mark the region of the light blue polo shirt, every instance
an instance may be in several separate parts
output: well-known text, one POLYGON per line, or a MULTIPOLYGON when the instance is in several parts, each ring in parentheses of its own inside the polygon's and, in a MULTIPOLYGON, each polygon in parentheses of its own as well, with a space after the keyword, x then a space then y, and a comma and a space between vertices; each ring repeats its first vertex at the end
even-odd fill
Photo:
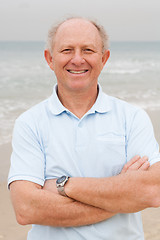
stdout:
MULTIPOLYGON (((159 148, 154 136, 152 125, 148 116, 144 111, 121 100, 104 94, 99 85, 99 93, 96 101, 92 108, 80 119, 79 119, 62 105, 56 94, 57 86, 55 86, 51 97, 30 109, 24 113, 16 120, 13 137, 13 151, 11 159, 11 166, 8 180, 8 184, 16 180, 26 180, 34 182, 43 186, 45 180, 59 177, 63 175, 67 175, 73 177, 108 177, 116 175, 120 173, 125 163, 138 154, 142 156, 147 155, 151 165, 160 161, 159 148)), ((143 230, 140 213, 132 213, 130 214, 119 214, 103 222, 91 225, 79 227, 67 228, 34 225, 28 235, 28 240, 50 240, 54 239, 59 240, 69 239, 80 240, 117 240, 121 239, 126 240, 140 240, 144 239, 143 230)))

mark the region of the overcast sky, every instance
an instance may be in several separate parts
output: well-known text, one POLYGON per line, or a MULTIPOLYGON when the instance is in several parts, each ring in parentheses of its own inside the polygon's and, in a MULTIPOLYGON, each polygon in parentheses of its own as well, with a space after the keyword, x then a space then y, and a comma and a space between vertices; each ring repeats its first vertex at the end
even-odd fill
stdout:
POLYGON ((115 41, 160 41, 160 0, 0 0, 0 41, 11 40, 36 40, 45 41, 48 29, 53 23, 67 16, 77 15, 92 18, 98 20, 99 23, 103 25, 109 34, 110 40, 115 41))

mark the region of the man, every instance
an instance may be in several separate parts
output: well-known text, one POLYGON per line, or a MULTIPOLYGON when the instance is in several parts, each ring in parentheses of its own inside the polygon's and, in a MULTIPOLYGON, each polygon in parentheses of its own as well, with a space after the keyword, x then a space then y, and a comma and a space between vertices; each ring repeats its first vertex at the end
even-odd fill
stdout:
POLYGON ((45 52, 45 57, 49 66, 55 72, 57 83, 50 98, 27 111, 18 118, 15 125, 13 139, 13 150, 8 184, 10 185, 11 196, 17 219, 20 224, 34 224, 28 235, 28 240, 74 239, 78 240, 82 239, 133 240, 144 240, 141 218, 139 211, 148 207, 160 207, 160 158, 158 146, 155 140, 151 123, 145 112, 122 101, 104 94, 98 82, 99 75, 109 57, 110 53, 105 42, 106 36, 102 28, 86 19, 72 18, 61 23, 49 33, 49 44, 45 52))

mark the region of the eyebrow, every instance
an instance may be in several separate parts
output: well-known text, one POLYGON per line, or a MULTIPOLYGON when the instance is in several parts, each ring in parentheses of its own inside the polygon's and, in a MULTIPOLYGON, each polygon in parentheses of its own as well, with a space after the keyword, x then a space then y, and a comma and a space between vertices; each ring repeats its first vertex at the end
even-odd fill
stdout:
MULTIPOLYGON (((91 43, 87 43, 86 45, 86 43, 80 47, 85 48, 91 48, 96 49, 96 46, 91 43)), ((74 46, 70 44, 63 44, 65 45, 61 45, 59 48, 59 50, 63 49, 64 48, 74 48, 74 46)))
POLYGON ((82 47, 87 48, 91 48, 95 49, 96 47, 96 46, 90 43, 86 44, 82 47))

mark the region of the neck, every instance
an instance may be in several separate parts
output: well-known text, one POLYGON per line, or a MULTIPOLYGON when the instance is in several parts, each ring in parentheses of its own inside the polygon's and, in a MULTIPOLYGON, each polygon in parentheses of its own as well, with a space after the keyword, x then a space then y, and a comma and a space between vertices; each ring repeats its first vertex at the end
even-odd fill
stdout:
POLYGON ((76 116, 80 119, 81 118, 89 111, 94 104, 97 98, 98 94, 98 89, 96 85, 94 88, 89 90, 90 91, 83 91, 85 92, 79 91, 80 92, 76 91, 68 92, 64 91, 58 87, 58 95, 59 99, 65 108, 66 108, 76 116))

